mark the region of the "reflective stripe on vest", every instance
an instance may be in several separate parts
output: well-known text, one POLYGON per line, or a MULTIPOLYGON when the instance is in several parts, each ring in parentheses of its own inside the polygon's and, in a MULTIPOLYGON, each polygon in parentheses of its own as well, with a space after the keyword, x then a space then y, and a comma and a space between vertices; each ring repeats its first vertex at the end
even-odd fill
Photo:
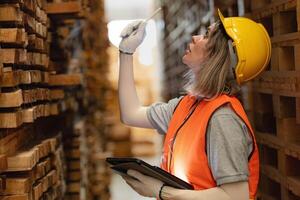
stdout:
POLYGON ((246 124, 253 140, 253 151, 248 161, 249 173, 249 188, 250 198, 255 198, 259 177, 259 158, 257 145, 252 128, 245 112, 241 104, 238 99, 234 97, 230 97, 226 95, 222 95, 211 101, 199 101, 193 96, 188 95, 181 100, 174 113, 169 125, 164 144, 164 150, 162 163, 161 167, 172 174, 192 184, 196 190, 208 189, 217 186, 210 169, 206 153, 206 129, 210 118, 214 112, 221 106, 227 103, 229 103, 235 112, 246 124))

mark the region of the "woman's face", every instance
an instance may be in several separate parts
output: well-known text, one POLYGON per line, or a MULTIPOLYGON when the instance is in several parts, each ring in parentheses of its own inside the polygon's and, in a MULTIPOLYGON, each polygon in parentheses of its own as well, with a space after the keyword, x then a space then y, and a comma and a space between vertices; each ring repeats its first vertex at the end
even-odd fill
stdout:
POLYGON ((211 25, 207 30, 205 34, 204 35, 200 35, 192 36, 192 40, 188 45, 187 50, 186 48, 185 54, 182 59, 183 63, 190 67, 191 69, 195 69, 195 68, 200 66, 206 58, 207 54, 206 45, 208 41, 209 35, 209 33, 213 25, 211 25))

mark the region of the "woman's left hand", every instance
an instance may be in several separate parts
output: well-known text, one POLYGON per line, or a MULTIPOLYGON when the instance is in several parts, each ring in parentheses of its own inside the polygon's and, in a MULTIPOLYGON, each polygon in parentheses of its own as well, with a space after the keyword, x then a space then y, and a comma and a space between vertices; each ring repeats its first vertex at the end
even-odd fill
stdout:
POLYGON ((158 198, 160 189, 163 184, 161 181, 151 177, 144 175, 137 171, 133 170, 128 170, 127 173, 130 176, 134 178, 131 178, 126 176, 122 176, 122 177, 126 182, 129 185, 138 193, 143 196, 148 197, 153 197, 158 198))

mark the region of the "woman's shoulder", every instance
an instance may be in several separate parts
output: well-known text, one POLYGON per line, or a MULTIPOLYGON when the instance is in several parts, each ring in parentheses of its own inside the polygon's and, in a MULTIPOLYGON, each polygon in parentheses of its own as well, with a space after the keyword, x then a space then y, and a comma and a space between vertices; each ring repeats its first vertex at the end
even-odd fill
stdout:
POLYGON ((220 107, 213 113, 212 118, 213 119, 222 118, 226 117, 227 118, 235 119, 233 120, 240 122, 238 123, 244 124, 243 120, 239 117, 230 105, 228 102, 227 104, 225 104, 220 107))

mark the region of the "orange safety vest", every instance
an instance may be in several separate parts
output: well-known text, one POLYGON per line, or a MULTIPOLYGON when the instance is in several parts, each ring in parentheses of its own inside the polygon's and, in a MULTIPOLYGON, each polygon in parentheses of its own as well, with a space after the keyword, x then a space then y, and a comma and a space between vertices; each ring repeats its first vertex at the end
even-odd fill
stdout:
POLYGON ((246 124, 253 140, 253 150, 248 160, 249 176, 249 187, 250 199, 254 199, 256 195, 259 178, 259 157, 257 145, 251 125, 241 104, 237 98, 225 95, 221 95, 212 101, 198 100, 195 96, 187 95, 180 101, 175 110, 169 125, 164 144, 164 152, 161 167, 170 173, 184 180, 193 185, 195 190, 200 190, 212 188, 217 186, 212 174, 208 161, 206 151, 206 131, 209 120, 214 112, 221 106, 227 103, 230 103, 231 107, 235 112, 246 124))

